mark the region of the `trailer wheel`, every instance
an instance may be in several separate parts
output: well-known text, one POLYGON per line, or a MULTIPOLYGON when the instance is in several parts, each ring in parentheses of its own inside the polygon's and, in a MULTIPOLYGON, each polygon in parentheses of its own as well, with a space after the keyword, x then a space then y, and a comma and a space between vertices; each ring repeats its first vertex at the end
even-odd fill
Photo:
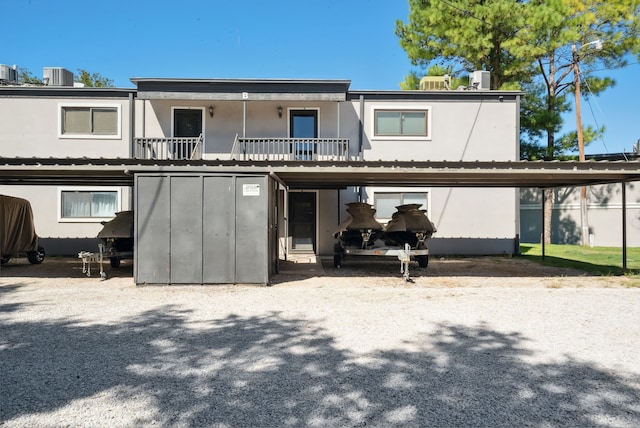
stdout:
POLYGON ((341 254, 334 254, 334 267, 339 268, 337 269, 341 268, 341 261, 342 257, 341 254))
POLYGON ((121 261, 119 257, 111 257, 110 259, 110 263, 111 267, 116 268, 120 267, 120 263, 121 261))
POLYGON ((421 256, 416 256, 416 259, 418 263, 419 267, 423 268, 427 268, 428 267, 429 257, 428 255, 425 255, 421 256))
POLYGON ((8 263, 11 258, 11 256, 5 256, 1 258, 0 259, 0 264, 3 265, 7 263, 8 263))
POLYGON ((37 250, 38 251, 33 251, 27 252, 27 257, 30 263, 33 264, 39 264, 43 262, 45 258, 45 251, 43 247, 39 246, 37 250))

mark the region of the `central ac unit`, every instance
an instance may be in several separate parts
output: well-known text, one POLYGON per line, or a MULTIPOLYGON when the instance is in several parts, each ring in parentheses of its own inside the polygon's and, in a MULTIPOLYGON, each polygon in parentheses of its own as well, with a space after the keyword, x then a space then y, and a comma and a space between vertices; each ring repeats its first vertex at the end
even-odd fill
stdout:
POLYGON ((448 89, 447 87, 446 76, 425 76, 420 80, 419 87, 420 91, 437 90, 444 90, 448 89))
POLYGON ((470 89, 483 90, 490 90, 490 71, 479 70, 481 71, 474 71, 469 77, 469 85, 470 89))
POLYGON ((49 86, 74 86, 74 76, 72 72, 63 68, 59 67, 45 67, 43 70, 43 75, 45 84, 49 86))
POLYGON ((18 84, 18 70, 17 66, 11 66, 0 64, 0 84, 18 84))

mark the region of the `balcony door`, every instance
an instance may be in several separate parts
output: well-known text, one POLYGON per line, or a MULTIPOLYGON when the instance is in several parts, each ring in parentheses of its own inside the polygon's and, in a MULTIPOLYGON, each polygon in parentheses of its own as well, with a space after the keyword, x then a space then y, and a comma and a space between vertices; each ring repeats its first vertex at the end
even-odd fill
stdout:
MULTIPOLYGON (((318 110, 290 110, 290 137, 302 139, 314 139, 318 138, 318 110)), ((295 160, 313 160, 315 152, 315 142, 293 142, 292 152, 295 160)))
MULTIPOLYGON (((173 108, 173 133, 172 137, 177 138, 196 138, 203 134, 203 121, 204 109, 200 108, 173 108)), ((190 159, 193 151, 193 145, 187 144, 172 144, 172 153, 174 158, 183 159, 190 159)))

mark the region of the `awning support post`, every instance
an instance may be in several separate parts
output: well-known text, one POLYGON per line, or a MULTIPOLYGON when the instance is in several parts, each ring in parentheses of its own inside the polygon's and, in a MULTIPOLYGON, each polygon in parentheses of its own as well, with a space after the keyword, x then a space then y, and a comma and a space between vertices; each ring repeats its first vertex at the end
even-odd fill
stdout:
POLYGON ((545 230, 545 189, 541 188, 540 187, 542 199, 541 200, 542 224, 542 232, 541 236, 542 250, 542 259, 544 262, 545 258, 545 235, 546 237, 545 230))
POLYGON ((626 182, 622 182, 622 265, 623 271, 627 271, 627 232, 626 209, 626 182))

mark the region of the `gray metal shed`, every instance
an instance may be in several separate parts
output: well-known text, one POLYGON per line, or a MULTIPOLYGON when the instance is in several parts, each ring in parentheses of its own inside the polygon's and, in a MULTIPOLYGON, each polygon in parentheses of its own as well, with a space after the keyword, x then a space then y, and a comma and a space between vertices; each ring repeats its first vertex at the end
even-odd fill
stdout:
POLYGON ((135 266, 134 277, 136 284, 217 284, 246 283, 267 284, 272 273, 277 269, 276 236, 277 209, 276 182, 266 174, 253 175, 237 174, 217 174, 151 173, 135 175, 135 198, 134 202, 135 222, 135 266))

